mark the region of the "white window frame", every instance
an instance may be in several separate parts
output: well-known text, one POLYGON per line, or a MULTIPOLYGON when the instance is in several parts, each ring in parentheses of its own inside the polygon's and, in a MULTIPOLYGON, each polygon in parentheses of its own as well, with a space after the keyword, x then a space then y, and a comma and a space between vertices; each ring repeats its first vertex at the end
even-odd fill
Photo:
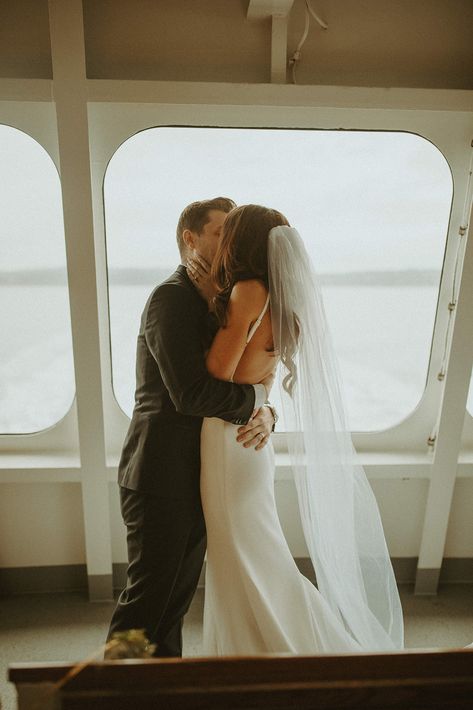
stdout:
MULTIPOLYGON (((414 89, 374 89, 333 87, 205 84, 193 83, 88 80, 89 103, 88 107, 100 328, 101 360, 108 475, 114 481, 121 447, 129 420, 117 403, 112 388, 104 224, 103 181, 108 162, 122 143, 139 131, 162 126, 335 129, 375 131, 404 131, 416 134, 432 142, 445 156, 452 171, 454 190, 426 387, 418 405, 404 420, 386 430, 370 432, 353 432, 353 442, 372 477, 403 477, 402 464, 410 464, 410 475, 427 477, 432 457, 425 445, 441 402, 441 384, 437 379, 443 348, 458 229, 466 186, 468 150, 473 124, 473 92, 414 89)), ((79 480, 80 454, 78 446, 76 409, 74 405, 62 420, 47 430, 30 435, 0 435, 0 467, 11 472, 18 468, 18 476, 10 474, 12 480, 25 480, 26 468, 36 469, 30 474, 37 480, 79 480)), ((54 105, 51 100, 51 82, 44 80, 0 81, 0 120, 29 134, 43 146, 58 166, 58 149, 54 105)), ((473 461, 473 417, 466 412, 461 457, 465 465, 473 461)), ((275 447, 278 453, 278 477, 289 477, 285 434, 274 435, 275 447)))

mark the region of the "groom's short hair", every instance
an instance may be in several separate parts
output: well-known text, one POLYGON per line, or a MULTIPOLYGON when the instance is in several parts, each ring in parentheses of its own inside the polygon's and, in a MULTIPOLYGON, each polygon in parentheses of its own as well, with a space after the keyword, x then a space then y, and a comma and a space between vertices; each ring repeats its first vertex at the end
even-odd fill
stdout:
POLYGON ((186 245, 182 236, 185 229, 188 229, 199 234, 201 233, 205 225, 209 220, 208 214, 210 210, 219 210, 227 213, 236 207, 236 203, 229 198, 223 197, 217 197, 212 199, 197 201, 191 203, 185 207, 180 216, 177 227, 176 234, 179 251, 182 257, 186 250, 186 245))

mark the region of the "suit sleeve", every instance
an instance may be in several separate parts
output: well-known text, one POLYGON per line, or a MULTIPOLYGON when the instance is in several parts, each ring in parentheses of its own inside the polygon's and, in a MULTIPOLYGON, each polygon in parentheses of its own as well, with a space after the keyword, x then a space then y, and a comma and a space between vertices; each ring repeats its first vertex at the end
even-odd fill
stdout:
POLYGON ((208 373, 205 363, 204 346, 202 340, 202 316, 191 293, 174 284, 164 284, 155 293, 149 305, 144 331, 147 344, 160 369, 163 380, 177 411, 185 415, 216 417, 236 423, 246 423, 251 416, 255 403, 255 388, 251 385, 242 385, 215 379, 208 373))

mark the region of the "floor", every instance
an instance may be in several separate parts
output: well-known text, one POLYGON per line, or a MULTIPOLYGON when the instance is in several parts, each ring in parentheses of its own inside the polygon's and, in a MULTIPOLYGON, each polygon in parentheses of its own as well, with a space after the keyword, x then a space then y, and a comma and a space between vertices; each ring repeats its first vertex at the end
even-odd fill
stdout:
MULTIPOLYGON (((7 668, 9 663, 35 661, 76 661, 88 656, 103 643, 114 603, 89 603, 83 593, 68 594, 26 595, 1 599, 0 612, 0 694, 2 710, 16 710, 15 689, 7 680, 7 668)), ((442 585, 437 596, 413 596, 413 585, 401 585, 400 590, 405 620, 406 648, 461 647, 473 641, 473 585, 442 585)), ((184 655, 189 656, 199 655, 201 642, 202 622, 203 590, 199 589, 186 619, 184 630, 184 655)))

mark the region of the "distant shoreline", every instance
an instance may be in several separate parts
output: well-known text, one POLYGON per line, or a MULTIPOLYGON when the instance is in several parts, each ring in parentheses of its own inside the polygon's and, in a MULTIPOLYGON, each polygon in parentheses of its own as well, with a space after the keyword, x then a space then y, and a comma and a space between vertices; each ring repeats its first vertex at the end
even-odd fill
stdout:
MULTIPOLYGON (((440 272, 435 270, 408 269, 408 270, 373 271, 357 271, 341 273, 333 272, 319 273, 321 285, 353 286, 438 286, 440 281, 440 272)), ((8 271, 0 271, 0 286, 65 286, 67 282, 65 270, 56 268, 43 269, 8 271)), ((153 286, 158 284, 170 275, 175 270, 171 267, 167 269, 137 268, 110 269, 109 274, 109 283, 113 286, 153 286)))

